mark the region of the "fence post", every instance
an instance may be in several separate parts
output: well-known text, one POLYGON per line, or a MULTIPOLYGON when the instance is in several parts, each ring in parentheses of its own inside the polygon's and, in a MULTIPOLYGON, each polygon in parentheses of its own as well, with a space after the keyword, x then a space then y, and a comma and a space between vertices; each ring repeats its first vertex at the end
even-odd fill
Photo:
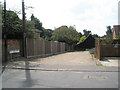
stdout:
POLYGON ((101 53, 102 55, 101 51, 102 51, 100 40, 99 38, 99 44, 98 42, 99 46, 99 58, 100 60, 102 56, 101 53))
POLYGON ((53 47, 53 43, 54 42, 50 41, 51 45, 51 55, 53 55, 54 51, 53 53, 53 48, 56 48, 54 47, 53 47))
POLYGON ((28 44, 28 39, 26 37, 26 57, 28 57, 28 46, 27 48, 28 44))
POLYGON ((35 57, 35 41, 34 39, 33 42, 34 43, 33 46, 33 51, 34 53, 33 53, 35 57))
POLYGON ((97 47, 96 45, 97 49, 97 58, 100 59, 101 59, 101 50, 100 39, 97 39, 97 47))
POLYGON ((43 54, 45 57, 45 40, 43 40, 43 48, 44 46, 43 50, 43 54))

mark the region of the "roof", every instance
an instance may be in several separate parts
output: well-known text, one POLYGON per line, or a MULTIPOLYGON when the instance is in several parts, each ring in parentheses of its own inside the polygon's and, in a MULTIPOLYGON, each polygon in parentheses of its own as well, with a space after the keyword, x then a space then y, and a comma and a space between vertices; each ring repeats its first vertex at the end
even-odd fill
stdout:
POLYGON ((82 42, 76 45, 77 49, 82 48, 94 48, 95 46, 95 39, 93 38, 91 34, 89 34, 86 39, 82 42))
POLYGON ((90 33, 86 38, 86 39, 79 43, 78 44, 84 43, 86 41, 90 38, 94 39, 95 40, 90 33))

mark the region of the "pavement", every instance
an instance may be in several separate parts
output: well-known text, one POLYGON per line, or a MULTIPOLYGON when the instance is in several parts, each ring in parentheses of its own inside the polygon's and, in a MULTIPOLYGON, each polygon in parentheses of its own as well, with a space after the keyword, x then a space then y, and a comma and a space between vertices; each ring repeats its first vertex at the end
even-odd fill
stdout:
POLYGON ((103 60, 99 61, 103 66, 114 67, 119 67, 119 61, 120 63, 119 59, 120 61, 120 57, 107 57, 103 58, 103 60))

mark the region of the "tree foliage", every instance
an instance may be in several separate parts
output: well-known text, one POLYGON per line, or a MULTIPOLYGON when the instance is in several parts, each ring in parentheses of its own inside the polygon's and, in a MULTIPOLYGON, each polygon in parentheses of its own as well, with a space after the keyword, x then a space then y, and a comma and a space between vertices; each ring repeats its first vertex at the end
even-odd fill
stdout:
POLYGON ((81 32, 79 32, 79 36, 82 37, 83 36, 81 32))
POLYGON ((38 18, 36 18, 32 13, 31 19, 32 23, 33 21, 34 23, 35 28, 39 30, 41 32, 40 35, 42 38, 44 35, 42 24, 38 18))
POLYGON ((25 28, 26 32, 26 37, 29 38, 36 39, 40 37, 40 36, 37 32, 37 30, 34 26, 34 22, 30 21, 26 21, 26 30, 25 28))
POLYGON ((3 22, 2 20, 3 24, 2 27, 3 25, 3 31, 2 31, 4 35, 4 33, 9 34, 13 34, 11 35, 17 34, 22 32, 22 21, 14 11, 12 11, 8 10, 7 12, 6 10, 6 33, 4 29, 5 28, 4 25, 4 20, 5 22, 4 18, 4 14, 2 11, 2 16, 3 20, 2 18, 3 22))
POLYGON ((79 34, 74 27, 70 26, 70 27, 65 26, 61 26, 61 27, 55 29, 52 35, 52 39, 57 41, 69 43, 67 44, 73 44, 78 42, 79 38, 79 34))
POLYGON ((112 36, 112 31, 111 26, 107 26, 107 31, 106 32, 107 38, 111 38, 112 36))
POLYGON ((100 37, 96 34, 91 35, 95 38, 99 38, 100 37))
POLYGON ((45 40, 49 40, 50 41, 52 36, 53 30, 49 29, 45 29, 44 27, 43 32, 43 36, 45 40))
MULTIPOLYGON (((4 27, 5 20, 4 19, 4 12, 2 12, 2 16, 3 20, 2 18, 3 25, 2 23, 3 30, 2 28, 2 34, 7 34, 7 37, 10 38, 22 38, 23 33, 22 26, 22 21, 19 17, 16 12, 10 10, 6 10, 6 26, 4 27), (5 30, 6 27, 6 32, 5 30)), ((26 34, 27 38, 37 38, 38 36, 37 31, 36 33, 35 23, 31 21, 26 20, 25 29, 26 34)))
POLYGON ((93 32, 90 31, 85 29, 83 30, 84 36, 87 36, 93 32))

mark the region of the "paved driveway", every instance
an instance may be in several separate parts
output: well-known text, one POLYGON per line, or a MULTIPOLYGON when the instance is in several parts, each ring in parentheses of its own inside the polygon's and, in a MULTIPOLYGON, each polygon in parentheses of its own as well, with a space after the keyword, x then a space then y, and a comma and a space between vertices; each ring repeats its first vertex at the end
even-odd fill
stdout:
POLYGON ((82 67, 91 66, 96 66, 95 62, 92 58, 92 57, 88 51, 84 51, 82 52, 70 52, 57 55, 51 56, 44 58, 39 58, 30 60, 28 59, 29 60, 16 61, 9 63, 8 67, 17 68, 21 68, 25 69, 23 68, 32 69, 48 69, 46 70, 50 69, 48 70, 53 69, 51 70, 55 69, 53 70, 58 69, 56 70, 61 69, 75 69, 73 70, 77 69, 76 70, 82 67))
POLYGON ((89 65, 94 65, 95 64, 92 59, 92 57, 89 52, 90 51, 85 51, 81 52, 70 52, 62 54, 57 55, 44 58, 35 59, 42 64, 57 65, 81 65, 79 66, 83 65, 81 66, 86 65, 88 66, 89 65))

